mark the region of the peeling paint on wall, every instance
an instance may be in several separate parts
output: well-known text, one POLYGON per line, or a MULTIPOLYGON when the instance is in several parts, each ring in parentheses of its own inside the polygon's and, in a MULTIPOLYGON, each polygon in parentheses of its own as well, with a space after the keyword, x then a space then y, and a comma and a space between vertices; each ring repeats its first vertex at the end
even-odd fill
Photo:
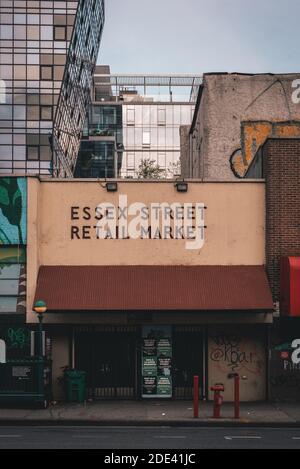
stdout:
POLYGON ((244 178, 256 155, 259 150, 264 144, 268 138, 300 138, 300 122, 296 121, 281 122, 255 121, 249 122, 241 122, 241 148, 236 149, 230 158, 230 164, 234 175, 240 178, 244 178))

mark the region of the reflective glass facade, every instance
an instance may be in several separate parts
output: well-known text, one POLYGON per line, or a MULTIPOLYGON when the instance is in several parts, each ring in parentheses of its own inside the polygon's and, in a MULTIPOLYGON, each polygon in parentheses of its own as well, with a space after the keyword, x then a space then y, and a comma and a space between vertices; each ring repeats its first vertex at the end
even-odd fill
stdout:
POLYGON ((83 134, 75 175, 75 177, 89 177, 110 178, 117 177, 120 171, 122 162, 123 137, 122 118, 122 105, 111 103, 103 106, 91 105, 89 108, 87 119, 85 123, 83 134))
POLYGON ((60 97, 65 90, 65 86, 78 79, 83 88, 89 87, 101 37, 104 20, 104 0, 54 1, 41 1, 1 0, 0 6, 0 173, 52 174, 56 176, 72 175, 73 162, 80 137, 79 132, 86 111, 82 112, 82 95, 86 96, 88 90, 78 91, 75 106, 81 109, 75 114, 70 111, 73 104, 71 95, 60 97), (52 161, 52 148, 58 148, 59 152, 54 152, 54 161, 52 161), (65 113, 60 121, 58 113, 65 113), (50 138, 53 132, 54 121, 54 138, 50 138), (67 139, 66 132, 70 133, 67 139))
POLYGON ((93 102, 89 110, 75 176, 80 177, 113 177, 134 178, 141 177, 141 163, 146 160, 159 169, 160 178, 173 178, 179 176, 181 172, 180 163, 180 125, 191 125, 197 93, 201 81, 200 77, 185 76, 179 77, 174 76, 110 75, 108 66, 98 66, 94 77, 93 102), (111 152, 112 139, 115 146, 115 154, 113 160, 111 152), (99 172, 94 171, 98 163, 99 172), (114 160, 114 171, 111 166, 114 160), (108 167, 104 166, 107 160, 108 167), (109 152, 111 156, 107 159, 109 152))

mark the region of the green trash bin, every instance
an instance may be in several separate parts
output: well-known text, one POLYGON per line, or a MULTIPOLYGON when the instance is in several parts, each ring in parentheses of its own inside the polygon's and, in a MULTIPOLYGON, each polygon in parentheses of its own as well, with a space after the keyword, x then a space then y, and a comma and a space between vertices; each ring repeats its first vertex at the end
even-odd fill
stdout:
POLYGON ((66 397, 67 402, 84 402, 86 398, 86 373, 83 371, 73 370, 69 370, 65 372, 66 397))

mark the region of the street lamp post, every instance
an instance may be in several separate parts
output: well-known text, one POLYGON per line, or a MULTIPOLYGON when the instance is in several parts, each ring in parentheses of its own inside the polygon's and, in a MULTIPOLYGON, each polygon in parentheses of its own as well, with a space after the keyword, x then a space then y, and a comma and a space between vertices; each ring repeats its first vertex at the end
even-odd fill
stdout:
POLYGON ((38 319, 38 325, 37 356, 37 367, 38 395, 43 398, 44 394, 44 368, 43 345, 43 330, 42 326, 43 316, 47 309, 46 303, 41 300, 35 302, 33 309, 37 313, 38 319))

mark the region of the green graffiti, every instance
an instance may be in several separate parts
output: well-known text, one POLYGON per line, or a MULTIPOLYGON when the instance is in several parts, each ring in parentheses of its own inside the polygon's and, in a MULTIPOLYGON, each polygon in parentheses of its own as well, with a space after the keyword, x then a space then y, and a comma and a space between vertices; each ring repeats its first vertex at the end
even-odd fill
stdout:
MULTIPOLYGON (((17 227, 18 231, 19 240, 19 244, 24 244, 23 241, 21 226, 22 206, 22 195, 18 183, 17 178, 0 178, 0 208, 2 211, 3 215, 8 221, 12 225, 17 227)), ((0 235, 0 240, 3 244, 10 243, 10 241, 8 237, 1 228, 0 235)))
POLYGON ((30 345, 30 336, 29 331, 26 330, 22 328, 15 329, 13 328, 9 328, 7 332, 7 338, 6 342, 8 351, 9 350, 14 349, 20 349, 22 350, 30 345))

